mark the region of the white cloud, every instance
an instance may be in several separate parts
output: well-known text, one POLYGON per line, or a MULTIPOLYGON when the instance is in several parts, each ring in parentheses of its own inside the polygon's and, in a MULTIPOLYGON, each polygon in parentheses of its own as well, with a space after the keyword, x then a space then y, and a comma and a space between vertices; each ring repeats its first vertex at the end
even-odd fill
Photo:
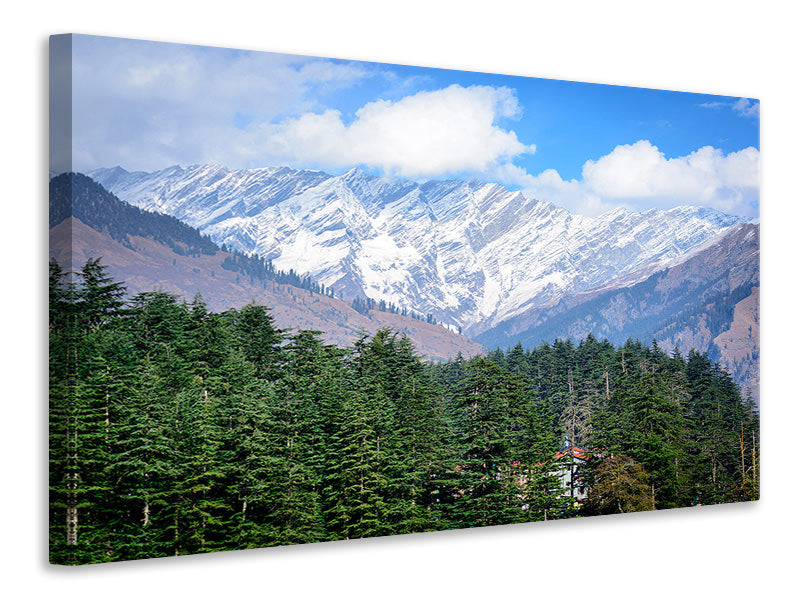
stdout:
POLYGON ((251 147, 252 134, 242 130, 242 115, 251 123, 268 123, 286 116, 320 109, 319 103, 326 93, 350 86, 376 74, 359 64, 296 56, 88 36, 73 36, 73 141, 75 167, 83 170, 120 164, 129 169, 157 169, 174 164, 218 162, 231 167, 264 166, 251 147))
POLYGON ((330 167, 345 167, 358 164, 381 169, 388 174, 413 178, 438 176, 464 172, 483 173, 522 154, 534 152, 535 148, 520 142, 514 132, 504 130, 498 126, 498 120, 519 117, 520 109, 513 91, 507 88, 453 85, 440 90, 420 92, 394 102, 383 100, 368 103, 356 112, 354 120, 347 124, 339 111, 329 110, 283 121, 272 133, 267 143, 267 152, 330 167))
POLYGON ((507 185, 518 187, 526 197, 533 198, 551 203, 566 209, 575 214, 592 215, 597 215, 607 211, 619 205, 618 201, 609 203, 588 188, 581 181, 573 180, 564 180, 555 169, 548 169, 535 176, 530 174, 524 169, 512 164, 507 164, 495 169, 491 176, 507 185))
POLYGON ((519 186, 526 195, 550 202, 579 214, 596 215, 618 206, 636 210, 655 208, 667 209, 684 204, 710 207, 727 213, 750 218, 758 216, 760 152, 752 147, 725 155, 721 150, 707 146, 682 157, 668 158, 655 146, 644 139, 633 144, 617 146, 612 152, 595 161, 589 160, 583 165, 582 180, 564 180, 556 170, 548 169, 535 176, 514 165, 508 165, 495 171, 496 177, 507 184, 519 186))
POLYGON ((750 203, 758 200, 760 152, 752 147, 726 155, 720 150, 707 145, 684 157, 668 158, 647 140, 641 140, 634 144, 617 146, 612 152, 596 161, 587 161, 583 168, 583 180, 585 187, 608 201, 618 200, 636 207, 641 205, 666 207, 678 204, 698 204, 729 212, 740 212, 746 210, 750 203))
POLYGON ((718 109, 729 108, 742 117, 749 118, 760 118, 760 102, 756 100, 750 100, 746 98, 740 98, 734 102, 718 101, 702 103, 697 106, 709 109, 718 109))
POLYGON ((514 91, 507 88, 453 86, 439 90, 412 94, 399 83, 410 84, 408 78, 392 83, 393 72, 366 64, 305 57, 89 36, 73 37, 73 163, 79 171, 119 164, 133 170, 159 169, 173 164, 218 163, 232 168, 255 167, 274 164, 335 170, 360 164, 399 176, 424 178, 468 172, 476 175, 534 149, 518 140, 516 134, 497 125, 500 120, 517 118, 521 111, 514 91), (368 82, 381 81, 385 99, 363 105, 354 115, 346 115, 326 107, 327 94, 368 82))
POLYGON ((756 101, 751 101, 745 98, 741 98, 732 105, 733 110, 743 117, 754 117, 758 118, 760 115, 760 102, 756 101))
POLYGON ((639 141, 632 145, 621 145, 616 147, 614 151, 596 161, 588 160, 583 167, 583 178, 588 187, 603 196, 619 199, 626 199, 652 196, 653 187, 659 185, 653 179, 658 173, 663 157, 656 147, 645 141, 639 141))
POLYGON ((708 102, 699 104, 699 106, 703 108, 716 109, 722 108, 730 105, 729 103, 718 101, 713 102, 708 102))
MULTIPOLYGON (((708 206, 752 218, 758 214, 759 151, 753 147, 726 155, 716 148, 704 147, 684 157, 668 158, 648 140, 618 147, 607 155, 584 164, 582 179, 565 180, 552 168, 534 176, 513 163, 536 149, 520 141, 513 129, 503 127, 504 122, 522 115, 515 91, 504 87, 458 86, 411 94, 405 79, 392 82, 393 72, 357 63, 256 52, 248 52, 75 35, 73 46, 73 167, 82 170, 119 164, 129 169, 159 169, 172 164, 219 163, 233 168, 272 165, 309 166, 333 170, 361 164, 398 176, 421 179, 448 175, 477 177, 516 186, 531 196, 555 203, 577 213, 596 214, 620 205, 635 209, 692 204, 708 206), (390 83, 381 100, 367 103, 350 116, 325 107, 327 93, 377 80, 390 83)), ((732 110, 744 117, 759 117, 760 103, 743 98, 733 102, 707 102, 706 108, 732 110)))

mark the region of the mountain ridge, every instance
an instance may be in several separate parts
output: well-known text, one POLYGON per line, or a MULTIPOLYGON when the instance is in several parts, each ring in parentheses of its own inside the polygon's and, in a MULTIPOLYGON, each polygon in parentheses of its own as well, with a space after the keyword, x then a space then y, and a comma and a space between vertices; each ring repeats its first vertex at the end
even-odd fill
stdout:
POLYGON ((701 249, 638 281, 620 280, 618 284, 563 298, 558 303, 524 312, 473 338, 489 347, 509 347, 520 341, 525 347, 534 347, 542 342, 565 337, 580 339, 589 334, 621 345, 627 338, 654 339, 668 352, 676 348, 685 356, 691 348, 707 354, 729 370, 743 390, 749 388, 756 401, 759 397, 759 347, 760 225, 748 223, 735 226, 701 249))
POLYGON ((78 174, 65 174, 51 180, 50 254, 66 269, 79 269, 88 258, 100 259, 114 279, 124 282, 129 295, 156 290, 172 293, 189 302, 199 293, 210 310, 220 312, 255 302, 269 307, 278 327, 320 330, 325 341, 347 347, 364 334, 373 334, 379 329, 387 327, 409 336, 420 354, 435 360, 448 359, 457 355, 472 356, 485 350, 481 345, 440 326, 398 314, 376 310, 358 312, 348 302, 285 283, 252 277, 224 267, 226 260, 236 256, 217 247, 201 247, 204 237, 197 231, 169 216, 147 212, 125 204, 88 177, 78 174), (167 243, 162 232, 153 228, 182 232, 185 237, 167 243))
MULTIPOLYGON (((272 231, 292 237, 273 236, 277 246, 288 239, 275 262, 298 273, 310 273, 320 255, 339 270, 336 282, 322 277, 323 287, 340 297, 382 299, 368 284, 383 277, 405 292, 400 299, 416 299, 436 290, 442 304, 471 300, 474 308, 497 316, 465 327, 463 332, 477 342, 465 354, 484 347, 511 346, 518 340, 531 348, 544 339, 567 338, 579 339, 589 333, 621 344, 628 337, 655 339, 668 351, 677 346, 685 354, 690 347, 704 351, 729 369, 743 388, 758 389, 758 226, 705 208, 683 206, 667 211, 650 210, 639 214, 616 208, 597 220, 581 217, 491 183, 455 180, 420 184, 369 175, 355 168, 340 176, 278 167, 234 172, 219 166, 173 167, 155 173, 129 173, 120 167, 104 171, 107 181, 140 198, 139 207, 122 203, 118 215, 106 216, 105 232, 114 237, 110 224, 154 208, 189 215, 197 203, 210 224, 203 234, 169 214, 149 213, 192 231, 196 238, 171 244, 173 253, 194 255, 201 263, 205 243, 224 253, 212 241, 214 234, 226 231, 257 246, 264 233, 258 229, 273 216, 272 231), (505 276, 509 288, 501 289, 492 275, 505 276), (522 234, 510 244, 506 229, 522 234), (240 228, 242 222, 255 222, 253 231, 240 228), (271 192, 264 198, 264 177, 271 192), (659 232, 659 224, 668 224, 667 233, 659 232), (534 260, 527 255, 537 243, 534 260), (503 303, 514 309, 502 313, 503 303)), ((163 274, 158 285, 184 276, 183 294, 211 269, 218 281, 225 259, 213 265, 195 266, 190 274, 163 274)), ((337 343, 343 343, 341 318, 306 325, 338 331, 337 343)), ((264 298, 263 303, 292 304, 306 292, 293 291, 287 296, 264 298)), ((344 309, 373 318, 372 312, 355 302, 344 309)), ((238 286, 249 283, 238 277, 226 285, 238 286)), ((427 355, 442 357, 445 352, 426 349, 427 355)), ((449 329, 461 331, 461 324, 445 323, 449 329)), ((285 312, 303 320, 291 307, 285 312)), ((95 207, 88 213, 107 214, 95 207)), ((170 229, 179 239, 182 230, 170 229)), ((247 292, 255 297, 264 289, 247 292)), ((116 236, 124 246, 132 243, 116 236)))
POLYGON ((272 260, 279 268, 294 268, 351 297, 365 296, 408 306, 423 314, 432 313, 441 321, 475 335, 530 308, 554 302, 565 295, 589 290, 625 273, 640 269, 644 277, 655 271, 663 261, 679 258, 743 220, 708 209, 689 207, 637 213, 618 208, 598 217, 585 217, 507 189, 496 183, 454 180, 419 183, 369 175, 356 168, 338 176, 278 167, 249 170, 231 170, 218 166, 198 165, 131 174, 120 167, 93 171, 89 174, 124 200, 142 208, 164 212, 188 223, 221 245, 272 260))

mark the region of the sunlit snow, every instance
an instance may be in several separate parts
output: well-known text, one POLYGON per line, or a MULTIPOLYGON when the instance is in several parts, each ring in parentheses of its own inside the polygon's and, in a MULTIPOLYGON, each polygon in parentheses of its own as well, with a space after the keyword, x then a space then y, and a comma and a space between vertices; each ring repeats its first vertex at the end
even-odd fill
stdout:
POLYGON ((299 171, 283 168, 230 171, 222 167, 200 165, 186 168, 174 167, 153 173, 128 172, 121 168, 96 170, 89 175, 130 204, 176 216, 228 247, 272 259, 277 268, 312 275, 318 282, 393 303, 420 314, 431 313, 445 325, 485 329, 532 306, 545 306, 563 295, 600 287, 620 275, 638 279, 700 248, 741 220, 710 209, 683 206, 666 211, 650 210, 642 214, 617 208, 597 217, 581 216, 490 183, 451 181, 420 183, 369 176, 356 168, 336 178, 318 171, 299 171))

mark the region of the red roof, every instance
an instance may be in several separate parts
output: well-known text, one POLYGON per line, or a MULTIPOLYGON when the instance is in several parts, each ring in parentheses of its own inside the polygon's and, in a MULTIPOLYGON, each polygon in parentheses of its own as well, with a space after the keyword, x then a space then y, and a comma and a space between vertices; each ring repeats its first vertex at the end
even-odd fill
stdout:
POLYGON ((566 449, 564 449, 556 453, 554 457, 555 460, 558 460, 566 456, 571 456, 578 459, 582 460, 586 460, 591 456, 587 451, 577 447, 572 446, 566 449))

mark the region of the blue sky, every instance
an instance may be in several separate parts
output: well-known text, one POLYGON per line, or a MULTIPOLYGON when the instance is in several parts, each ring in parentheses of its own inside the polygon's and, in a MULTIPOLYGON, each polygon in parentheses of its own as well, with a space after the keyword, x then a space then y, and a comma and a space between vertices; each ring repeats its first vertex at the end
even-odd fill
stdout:
POLYGON ((749 99, 424 68, 86 36, 73 36, 73 169, 81 171, 120 165, 129 170, 158 170, 175 164, 218 163, 234 169, 278 165, 319 169, 336 174, 358 165, 369 172, 413 179, 472 178, 494 181, 582 214, 596 215, 621 205, 638 211, 689 204, 707 206, 749 218, 759 217, 759 102, 749 99))
MULTIPOLYGON (((465 86, 482 85, 513 88, 522 110, 521 118, 504 121, 504 126, 515 131, 522 142, 537 144, 537 152, 514 162, 533 172, 555 167, 565 177, 578 177, 585 159, 600 158, 619 144, 631 144, 647 138, 669 156, 685 155, 705 145, 712 145, 728 153, 748 147, 759 148, 759 123, 757 115, 746 116, 732 108, 739 98, 525 77, 443 70, 406 66, 375 64, 373 68, 389 70, 405 80, 413 81, 415 91, 442 89, 454 84, 465 86)), ((396 98, 396 92, 382 81, 373 78, 357 88, 343 93, 339 101, 349 117, 365 103, 365 99, 396 98)), ((748 106, 756 102, 748 98, 748 106)))

